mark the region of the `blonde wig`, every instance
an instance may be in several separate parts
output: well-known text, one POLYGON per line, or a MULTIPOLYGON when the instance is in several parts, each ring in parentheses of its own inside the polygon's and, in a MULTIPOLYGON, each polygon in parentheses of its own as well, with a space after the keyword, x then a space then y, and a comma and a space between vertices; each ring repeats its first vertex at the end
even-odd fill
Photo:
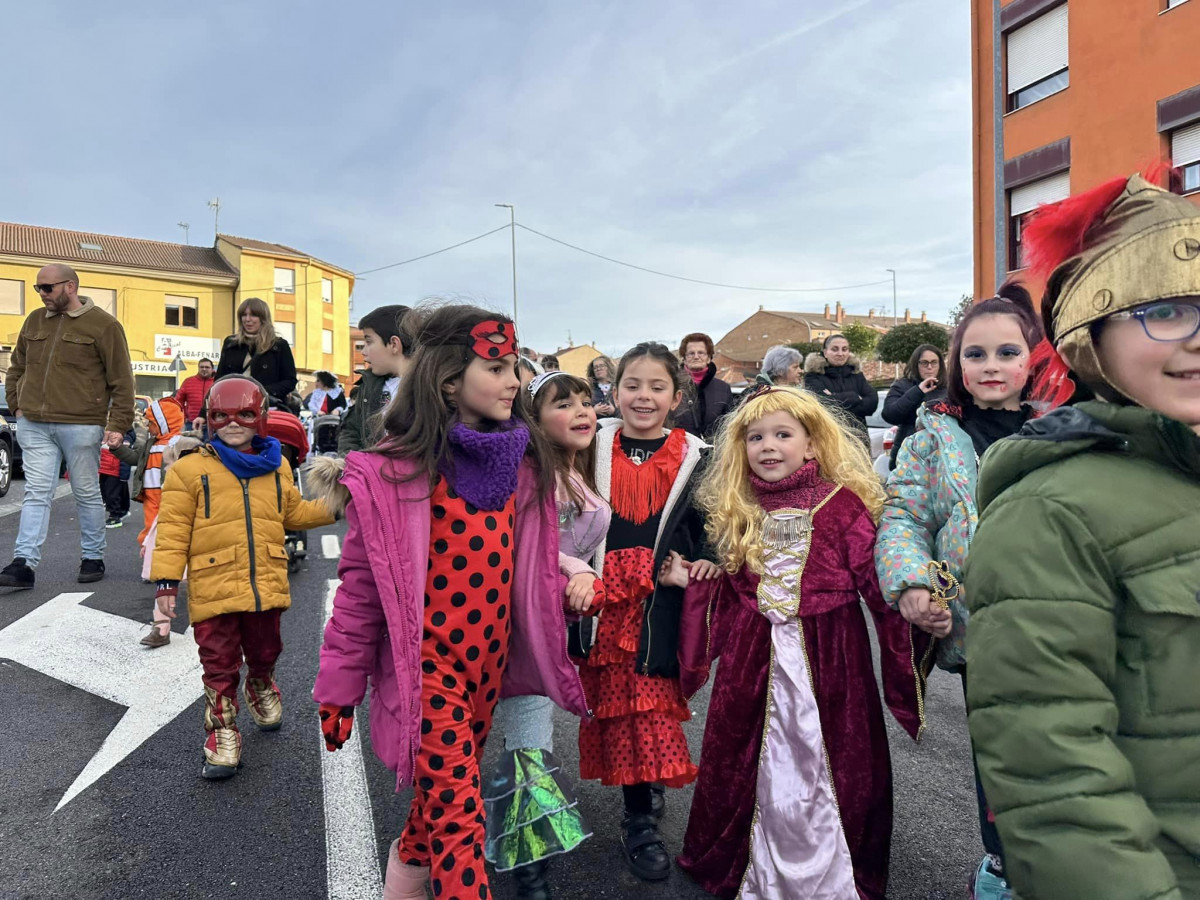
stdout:
POLYGON ((237 335, 239 342, 247 346, 253 346, 255 353, 264 353, 272 348, 276 339, 276 333, 273 327, 270 310, 266 302, 257 297, 245 298, 238 307, 236 315, 237 321, 237 335), (261 319, 261 325, 258 333, 252 336, 245 333, 242 328, 242 316, 247 311, 261 319))
POLYGON ((823 478, 852 492, 859 497, 876 522, 882 510, 885 495, 865 449, 858 439, 846 434, 835 415, 812 393, 801 388, 777 386, 750 398, 724 420, 716 438, 714 456, 698 490, 697 501, 707 515, 706 532, 725 570, 732 574, 745 565, 758 575, 763 572, 762 529, 764 512, 752 488, 746 448, 746 437, 750 426, 768 414, 782 411, 794 418, 808 433, 823 478))

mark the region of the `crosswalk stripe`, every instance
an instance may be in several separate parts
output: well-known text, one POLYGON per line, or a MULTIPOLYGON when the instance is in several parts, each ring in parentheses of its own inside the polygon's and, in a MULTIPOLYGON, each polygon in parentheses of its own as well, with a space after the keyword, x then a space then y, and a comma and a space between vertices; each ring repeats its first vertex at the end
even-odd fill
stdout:
MULTIPOLYGON (((327 751, 321 737, 320 750, 322 769, 327 862, 327 887, 329 900, 357 900, 380 897, 383 888, 376 845, 373 815, 366 778, 359 727, 354 727, 350 737, 341 749, 333 753, 327 751)), ((337 578, 327 582, 324 623, 332 613, 334 597, 340 582, 337 578)), ((325 535, 322 541, 323 549, 329 557, 325 540, 335 536, 325 535)))
POLYGON ((341 552, 340 547, 340 542, 338 536, 333 534, 325 534, 321 536, 321 544, 322 554, 325 559, 340 559, 341 552))

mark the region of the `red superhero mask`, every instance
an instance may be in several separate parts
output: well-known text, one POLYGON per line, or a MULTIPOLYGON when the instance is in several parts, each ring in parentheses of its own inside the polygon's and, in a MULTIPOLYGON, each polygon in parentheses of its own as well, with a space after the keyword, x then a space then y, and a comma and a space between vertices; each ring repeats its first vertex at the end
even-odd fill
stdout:
POLYGON ((207 397, 207 422, 210 432, 214 434, 220 429, 233 422, 254 429, 259 436, 266 437, 268 433, 268 419, 266 395, 256 381, 240 376, 229 376, 215 382, 207 397))
POLYGON ((513 323, 494 320, 487 320, 480 323, 470 330, 470 337, 462 340, 475 354, 484 359, 497 359, 509 354, 518 355, 518 350, 513 323))

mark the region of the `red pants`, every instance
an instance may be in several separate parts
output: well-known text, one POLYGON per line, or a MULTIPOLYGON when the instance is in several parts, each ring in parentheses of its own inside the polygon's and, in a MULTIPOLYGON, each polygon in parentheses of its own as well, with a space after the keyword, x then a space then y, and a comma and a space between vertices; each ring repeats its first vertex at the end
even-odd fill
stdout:
POLYGON ((229 613, 216 616, 194 624, 193 631, 203 669, 202 679, 205 685, 220 694, 236 701, 241 666, 244 658, 250 678, 267 680, 271 678, 275 664, 282 650, 280 631, 281 609, 259 612, 229 613))

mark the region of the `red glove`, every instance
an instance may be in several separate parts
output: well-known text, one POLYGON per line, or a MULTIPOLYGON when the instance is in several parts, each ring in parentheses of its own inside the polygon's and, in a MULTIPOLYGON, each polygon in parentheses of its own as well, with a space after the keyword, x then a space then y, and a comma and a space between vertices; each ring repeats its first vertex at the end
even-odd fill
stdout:
POLYGON ((328 703, 321 703, 319 707, 320 720, 327 751, 333 752, 341 748, 351 735, 353 723, 354 707, 328 703))
POLYGON ((159 581, 157 584, 155 597, 158 610, 169 618, 175 618, 175 605, 179 588, 179 581, 159 581))

